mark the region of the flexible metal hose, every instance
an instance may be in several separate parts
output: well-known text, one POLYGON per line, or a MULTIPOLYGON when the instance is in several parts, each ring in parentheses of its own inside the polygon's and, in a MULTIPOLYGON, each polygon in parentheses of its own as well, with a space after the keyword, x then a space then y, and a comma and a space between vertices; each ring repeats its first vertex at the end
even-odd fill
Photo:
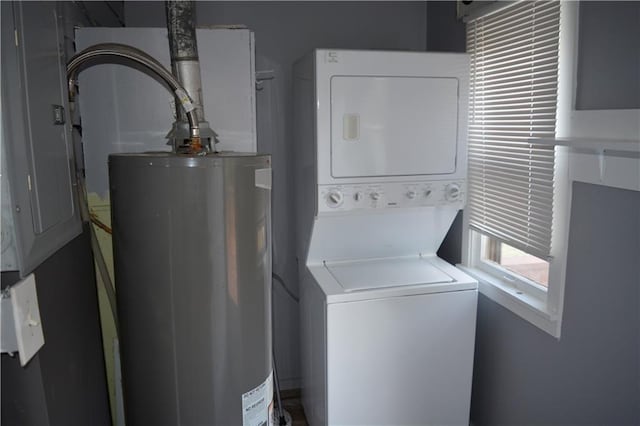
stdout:
POLYGON ((141 50, 127 45, 115 43, 105 43, 93 45, 80 52, 70 59, 67 65, 67 76, 70 93, 73 97, 76 77, 84 63, 98 57, 118 57, 130 60, 143 66, 162 79, 165 83, 169 85, 174 92, 186 114, 189 123, 191 140, 192 144, 200 145, 200 133, 198 120, 196 116, 195 109, 191 99, 186 91, 172 73, 167 70, 163 65, 154 58, 141 50))

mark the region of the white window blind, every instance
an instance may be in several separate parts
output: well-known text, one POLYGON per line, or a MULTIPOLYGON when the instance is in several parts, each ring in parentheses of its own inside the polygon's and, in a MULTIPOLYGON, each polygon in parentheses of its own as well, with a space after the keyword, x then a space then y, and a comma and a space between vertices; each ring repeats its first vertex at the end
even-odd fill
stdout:
POLYGON ((531 254, 546 259, 550 259, 554 170, 554 147, 528 143, 533 138, 553 138, 555 134, 558 69, 560 1, 521 1, 487 16, 479 18, 467 24, 467 51, 471 57, 469 152, 469 219, 472 228, 531 254))

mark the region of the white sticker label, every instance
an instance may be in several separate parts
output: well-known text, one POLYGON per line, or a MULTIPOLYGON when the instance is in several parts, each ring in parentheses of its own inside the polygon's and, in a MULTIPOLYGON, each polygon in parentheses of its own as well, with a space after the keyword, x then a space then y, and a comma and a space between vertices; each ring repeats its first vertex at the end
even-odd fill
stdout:
POLYGON ((267 168, 265 169, 255 169, 255 186, 264 189, 271 190, 272 186, 272 168, 267 168))
POLYGON ((272 403, 273 399, 273 375, 271 372, 266 380, 257 387, 242 395, 243 426, 270 426, 271 412, 273 407, 272 403))
POLYGON ((195 109, 195 107, 192 103, 190 98, 187 93, 183 90, 179 88, 174 91, 176 96, 179 100, 182 105, 185 112, 187 113, 195 109))

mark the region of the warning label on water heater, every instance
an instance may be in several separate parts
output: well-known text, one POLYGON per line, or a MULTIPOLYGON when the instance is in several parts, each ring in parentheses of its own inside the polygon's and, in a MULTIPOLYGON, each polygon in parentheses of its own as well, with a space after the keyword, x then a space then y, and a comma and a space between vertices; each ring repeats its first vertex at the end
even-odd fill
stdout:
POLYGON ((273 393, 273 375, 271 372, 266 380, 261 384, 248 392, 242 394, 243 426, 270 426, 270 422, 272 409, 273 393))

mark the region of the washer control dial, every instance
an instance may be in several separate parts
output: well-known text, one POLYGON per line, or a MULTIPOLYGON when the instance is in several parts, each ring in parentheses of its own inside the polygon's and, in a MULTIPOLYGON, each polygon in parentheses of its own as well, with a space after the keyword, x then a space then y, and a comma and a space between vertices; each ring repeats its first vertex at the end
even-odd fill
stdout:
POLYGON ((445 196, 448 201, 455 201, 459 199, 460 198, 461 190, 460 185, 456 183, 449 183, 445 188, 445 196))
POLYGON ((358 191, 353 196, 354 200, 357 202, 362 200, 363 198, 363 193, 358 191))
POLYGON ((374 191, 370 193, 370 198, 375 201, 379 200, 380 196, 380 194, 379 193, 374 191))
POLYGON ((326 201, 328 206, 334 208, 336 208, 343 204, 343 194, 338 190, 332 190, 327 194, 326 201))
POLYGON ((405 194, 408 199, 415 199, 417 195, 416 191, 410 190, 405 194))

